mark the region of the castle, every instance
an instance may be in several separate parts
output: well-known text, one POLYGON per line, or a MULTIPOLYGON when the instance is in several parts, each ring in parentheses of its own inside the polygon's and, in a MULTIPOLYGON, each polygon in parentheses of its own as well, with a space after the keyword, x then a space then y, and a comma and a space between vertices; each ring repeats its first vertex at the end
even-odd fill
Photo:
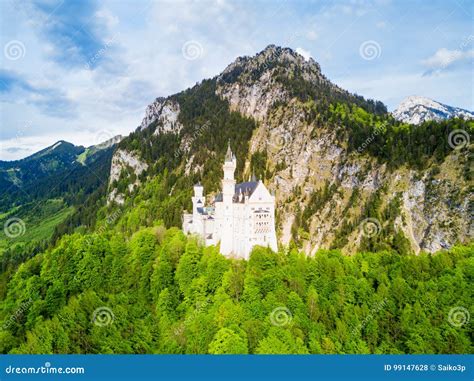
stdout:
POLYGON ((220 252, 225 256, 248 259, 252 248, 256 245, 267 246, 276 252, 277 246, 275 227, 275 197, 271 195, 262 181, 252 181, 236 184, 234 177, 236 166, 236 157, 232 152, 229 144, 223 165, 224 177, 222 181, 222 193, 217 194, 212 205, 206 207, 203 192, 203 186, 199 184, 194 185, 194 197, 192 197, 193 208, 192 213, 183 213, 183 231, 188 234, 196 234, 201 237, 206 245, 216 245, 220 242, 220 252))

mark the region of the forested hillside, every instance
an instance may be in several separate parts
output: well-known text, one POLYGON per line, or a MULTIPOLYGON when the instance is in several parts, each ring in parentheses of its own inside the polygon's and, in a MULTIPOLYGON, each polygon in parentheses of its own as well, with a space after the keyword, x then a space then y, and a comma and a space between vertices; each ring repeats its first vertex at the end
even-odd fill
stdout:
POLYGON ((240 57, 215 78, 202 81, 191 88, 167 98, 159 98, 148 106, 142 126, 120 143, 116 156, 129 155, 131 162, 112 165, 112 171, 118 174, 110 184, 108 202, 126 208, 139 208, 142 212, 139 218, 143 222, 161 218, 167 227, 180 227, 183 210, 189 209, 193 183, 201 181, 210 202, 220 186, 224 153, 228 140, 237 157, 236 181, 243 181, 255 173, 276 196, 277 235, 280 243, 287 245, 292 241, 308 254, 314 254, 319 248, 340 248, 345 253, 354 253, 360 250, 396 250, 403 253, 424 251, 433 252, 473 240, 468 221, 472 215, 472 146, 469 139, 474 133, 474 121, 455 118, 439 122, 429 121, 416 126, 395 120, 382 103, 351 94, 330 82, 321 72, 319 65, 313 60, 308 61, 290 49, 270 46, 253 57, 240 57), (367 241, 360 233, 360 225, 368 220, 376 222, 377 233, 367 241))
POLYGON ((128 240, 118 234, 66 235, 54 249, 39 255, 23 264, 9 283, 1 314, 3 329, 0 334, 1 353, 331 353, 472 353, 472 324, 464 324, 469 317, 462 311, 472 310, 473 246, 454 248, 436 255, 402 256, 394 252, 362 253, 349 257, 337 250, 320 252, 310 258, 295 249, 274 253, 264 248, 255 248, 249 261, 226 259, 213 247, 203 248, 192 238, 186 238, 179 229, 157 226, 139 230, 128 240))
POLYGON ((142 125, 117 145, 100 151, 58 151, 59 157, 46 150, 14 176, 13 167, 5 169, 1 180, 28 182, 29 176, 18 176, 44 167, 52 170, 32 180, 28 198, 18 188, 14 194, 1 193, 0 201, 9 207, 0 216, 0 223, 15 216, 25 222, 23 234, 0 235, 1 276, 0 282, 1 353, 473 353, 469 310, 473 312, 474 250, 472 239, 473 184, 472 165, 474 121, 458 119, 412 125, 394 120, 381 102, 368 100, 339 88, 322 75, 319 65, 290 50, 271 46, 253 57, 237 58, 222 74, 166 98, 159 98, 147 107, 142 125), (236 180, 243 181, 255 173, 276 196, 278 254, 262 247, 255 248, 248 262, 222 257, 217 247, 204 247, 194 238, 181 233, 182 211, 190 209, 193 184, 202 182, 210 204, 221 186, 223 157, 229 140, 237 159, 236 180), (66 173, 63 165, 74 157, 75 162, 66 173))
POLYGON ((107 188, 111 159, 115 146, 108 143, 87 148, 60 141, 54 145, 24 159, 10 162, 0 162, 0 180, 1 184, 0 199, 0 262, 1 266, 0 283, 5 283, 21 262, 43 251, 63 234, 85 224, 94 225, 98 205, 103 205, 107 188), (86 208, 95 212, 84 215, 82 211, 86 208))

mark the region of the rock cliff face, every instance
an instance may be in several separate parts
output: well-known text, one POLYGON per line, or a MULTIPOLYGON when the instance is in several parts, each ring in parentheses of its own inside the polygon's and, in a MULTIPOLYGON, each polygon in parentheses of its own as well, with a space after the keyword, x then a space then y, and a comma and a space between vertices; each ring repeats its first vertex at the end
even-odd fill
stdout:
POLYGON ((163 98, 158 98, 146 108, 145 116, 141 124, 140 129, 144 129, 154 122, 157 122, 157 127, 155 131, 156 134, 169 132, 178 133, 182 127, 178 120, 180 109, 179 104, 175 101, 163 98))
MULTIPOLYGON (((291 230, 297 211, 306 209, 312 192, 323 189, 326 184, 333 185, 336 190, 321 208, 306 223, 310 226, 308 238, 304 244, 307 253, 314 253, 317 249, 330 247, 345 220, 357 221, 363 219, 360 209, 379 191, 384 205, 388 205, 397 195, 401 195, 400 213, 395 222, 395 229, 403 231, 415 251, 425 250, 431 252, 449 247, 458 241, 470 238, 468 222, 471 218, 468 207, 469 191, 462 175, 462 164, 453 155, 448 157, 441 167, 440 173, 431 178, 429 171, 420 172, 404 168, 390 171, 366 155, 350 155, 338 141, 334 132, 322 130, 316 137, 311 137, 313 127, 301 121, 301 110, 296 107, 285 107, 281 112, 270 115, 258 128, 251 142, 251 153, 267 150, 275 176, 268 181, 269 188, 276 191, 280 223, 279 230, 280 241, 286 245, 292 237, 291 230), (351 195, 358 191, 357 201, 351 200, 351 195), (285 169, 276 169, 279 163, 284 163, 285 169)), ((355 250, 363 233, 361 229, 357 229, 344 247, 349 252, 355 250)))
POLYGON ((128 182, 128 191, 131 192, 135 187, 139 185, 139 181, 137 177, 145 170, 149 167, 147 164, 139 159, 137 154, 121 149, 117 149, 112 158, 109 180, 109 185, 110 191, 107 198, 108 203, 115 202, 119 204, 124 204, 124 192, 122 192, 116 187, 113 185, 122 177, 123 177, 133 180, 128 182))
MULTIPOLYGON (((245 173, 249 174, 252 156, 260 153, 266 156, 267 187, 277 195, 277 233, 280 243, 285 244, 296 238, 300 245, 309 255, 322 248, 340 247, 347 253, 355 252, 366 237, 380 234, 401 235, 415 252, 426 251, 433 252, 473 238, 468 224, 472 219, 470 185, 463 175, 469 155, 464 151, 453 150, 440 165, 422 170, 417 170, 404 166, 389 168, 368 154, 363 146, 356 152, 347 150, 347 140, 341 138, 344 125, 335 128, 330 124, 316 122, 308 116, 311 111, 308 104, 329 96, 357 101, 357 97, 336 86, 323 76, 319 66, 312 58, 308 61, 292 50, 270 46, 254 57, 239 58, 215 78, 215 94, 228 102, 230 109, 255 120, 257 125, 249 142, 249 156, 237 158, 245 161, 245 173), (294 94, 295 90, 286 84, 297 77, 300 88, 312 90, 312 100, 306 102, 294 94), (383 217, 375 221, 364 214, 369 204, 375 204, 383 217)), ((141 128, 145 128, 157 120, 156 134, 169 133, 179 134, 182 128, 179 115, 180 105, 174 98, 158 99, 148 107, 141 128)), ((122 152, 114 160, 111 181, 116 180, 124 165, 129 166, 138 174, 146 167, 138 158, 122 152)), ((186 152, 183 165, 185 175, 189 176, 194 158, 193 152, 186 152)), ((181 139, 181 145, 189 146, 189 137, 181 139)), ((117 199, 117 193, 110 197, 117 199)))
MULTIPOLYGON (((306 222, 310 226, 308 238, 304 244, 307 253, 314 253, 317 249, 330 247, 337 233, 346 219, 356 221, 362 207, 377 191, 382 192, 383 203, 387 205, 398 195, 401 199, 400 213, 395 222, 395 230, 401 230, 409 240, 413 249, 417 252, 424 250, 432 252, 449 247, 457 241, 469 238, 469 222, 472 218, 468 206, 469 197, 468 186, 462 176, 462 161, 467 158, 458 158, 456 150, 445 160, 438 175, 431 177, 427 171, 419 172, 402 169, 390 171, 366 155, 349 155, 344 146, 337 139, 336 132, 323 128, 314 136, 314 126, 306 123, 304 105, 289 98, 284 89, 273 82, 272 70, 266 71, 257 79, 246 80, 262 58, 270 54, 276 54, 274 47, 265 53, 257 56, 257 60, 247 64, 246 60, 239 60, 228 67, 220 77, 224 77, 230 72, 240 72, 238 80, 230 85, 222 84, 217 93, 228 100, 232 107, 246 116, 250 116, 261 122, 250 143, 250 154, 260 151, 266 151, 274 170, 282 162, 286 168, 274 171, 274 177, 268 181, 269 187, 276 191, 280 221, 279 236, 282 243, 287 244, 292 237, 291 230, 297 211, 305 208, 312 192, 323 188, 325 184, 334 185, 336 190, 323 207, 306 222), (349 204, 350 197, 357 189, 359 202, 349 204), (287 101, 278 108, 270 110, 273 101, 287 101), (299 188, 302 196, 294 197, 299 188)), ((306 63, 302 57, 284 51, 279 59, 302 66, 307 80, 313 83, 326 81, 315 62, 306 63)), ((349 252, 355 250, 363 232, 357 228, 344 247, 349 252)), ((382 222, 379 229, 385 229, 382 222)))

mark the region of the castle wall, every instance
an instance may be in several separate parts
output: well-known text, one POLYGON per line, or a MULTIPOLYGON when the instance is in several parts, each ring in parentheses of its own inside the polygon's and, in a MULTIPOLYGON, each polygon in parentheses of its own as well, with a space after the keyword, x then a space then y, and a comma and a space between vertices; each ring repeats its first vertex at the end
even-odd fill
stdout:
POLYGON ((234 202, 233 200, 236 189, 234 174, 236 166, 236 160, 229 148, 223 168, 225 173, 222 182, 222 201, 214 202, 214 211, 210 210, 209 214, 201 214, 197 204, 204 206, 205 198, 202 192, 202 186, 198 184, 194 187, 195 194, 193 198, 193 214, 183 214, 183 230, 189 234, 197 234, 202 237, 206 245, 214 245, 220 243, 220 252, 224 255, 239 258, 248 259, 252 248, 257 245, 268 246, 273 250, 277 251, 277 244, 275 228, 275 199, 268 191, 262 182, 258 183, 249 197, 244 198, 242 202, 234 202))

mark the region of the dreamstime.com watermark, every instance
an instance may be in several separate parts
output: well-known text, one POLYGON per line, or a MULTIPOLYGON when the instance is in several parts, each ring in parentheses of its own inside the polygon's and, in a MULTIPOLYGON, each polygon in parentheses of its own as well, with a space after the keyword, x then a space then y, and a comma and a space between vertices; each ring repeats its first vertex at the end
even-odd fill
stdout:
POLYGON ((359 54, 364 60, 371 61, 376 59, 380 57, 382 52, 382 49, 380 45, 377 41, 373 40, 367 40, 362 43, 359 47, 359 54))
POLYGON ((276 133, 269 137, 267 144, 271 147, 276 150, 280 150, 288 144, 288 140, 287 136, 279 134, 280 133, 276 133))
MULTIPOLYGON (((193 141, 200 137, 203 134, 210 129, 211 125, 211 121, 207 121, 207 122, 201 125, 196 126, 196 128, 194 128, 193 132, 191 135, 191 137, 193 141)), ((174 153, 174 158, 176 159, 181 155, 183 154, 185 150, 180 146, 174 153)))
POLYGON ((18 40, 12 40, 5 44, 4 47, 4 57, 9 60, 14 61, 20 60, 21 59, 25 57, 26 53, 26 48, 23 42, 18 40))
MULTIPOLYGON (((118 210, 116 210, 111 214, 106 217, 106 225, 110 225, 112 224, 121 216, 122 212, 119 208, 118 210)), ((97 231, 100 235, 101 234, 105 233, 106 229, 107 229, 106 226, 102 225, 97 229, 97 231)))
POLYGON ((191 61, 196 60, 202 57, 204 52, 204 49, 200 42, 199 42, 195 40, 189 40, 184 43, 182 47, 182 54, 185 59, 191 61))
POLYGON ((474 41, 474 35, 470 35, 465 37, 457 49, 451 51, 446 49, 440 50, 444 53, 441 57, 441 66, 440 70, 444 70, 454 63, 464 55, 468 49, 468 48, 474 41))
POLYGON ((366 149, 369 144, 373 142, 378 135, 383 132, 386 126, 386 123, 381 124, 383 125, 378 126, 375 128, 373 133, 357 148, 357 150, 360 154, 361 153, 366 149))
POLYGON ((465 130, 460 129, 456 129, 456 130, 451 131, 448 136, 448 143, 451 148, 457 150, 467 147, 470 145, 470 137, 469 133, 465 130))
POLYGON ((364 319, 361 323, 354 327, 350 334, 352 336, 354 336, 360 333, 364 327, 366 327, 369 322, 373 319, 375 314, 376 314, 383 309, 384 309, 387 303, 387 297, 380 302, 375 303, 375 304, 371 309, 369 313, 364 319))
MULTIPOLYGON (((122 212, 119 208, 118 210, 116 210, 111 214, 106 217, 105 224, 100 226, 97 230, 96 229, 97 234, 101 235, 105 233, 107 231, 107 227, 112 224, 121 216, 122 212)), ((90 244, 92 244, 93 240, 94 239, 90 236, 86 236, 86 241, 90 244)))
POLYGON ((117 41, 120 36, 120 33, 116 33, 111 39, 107 40, 103 46, 85 63, 84 68, 87 70, 91 70, 101 57, 103 57, 107 52, 113 45, 117 44, 117 41))
POLYGON ((22 303, 16 311, 6 320, 2 326, 3 331, 4 330, 8 329, 11 325, 18 321, 22 317, 32 304, 34 300, 30 299, 22 303))
POLYGON ((85 367, 52 367, 50 362, 46 362, 43 366, 37 367, 27 367, 25 366, 21 367, 17 367, 10 365, 5 368, 5 373, 8 374, 14 374, 12 375, 19 374, 85 374, 85 367))
POLYGON ((205 301, 196 303, 196 307, 194 311, 188 316, 186 318, 184 322, 174 329, 174 334, 177 336, 183 334, 186 326, 190 325, 193 320, 198 316, 200 312, 204 311, 210 304, 212 299, 208 298, 205 301))

